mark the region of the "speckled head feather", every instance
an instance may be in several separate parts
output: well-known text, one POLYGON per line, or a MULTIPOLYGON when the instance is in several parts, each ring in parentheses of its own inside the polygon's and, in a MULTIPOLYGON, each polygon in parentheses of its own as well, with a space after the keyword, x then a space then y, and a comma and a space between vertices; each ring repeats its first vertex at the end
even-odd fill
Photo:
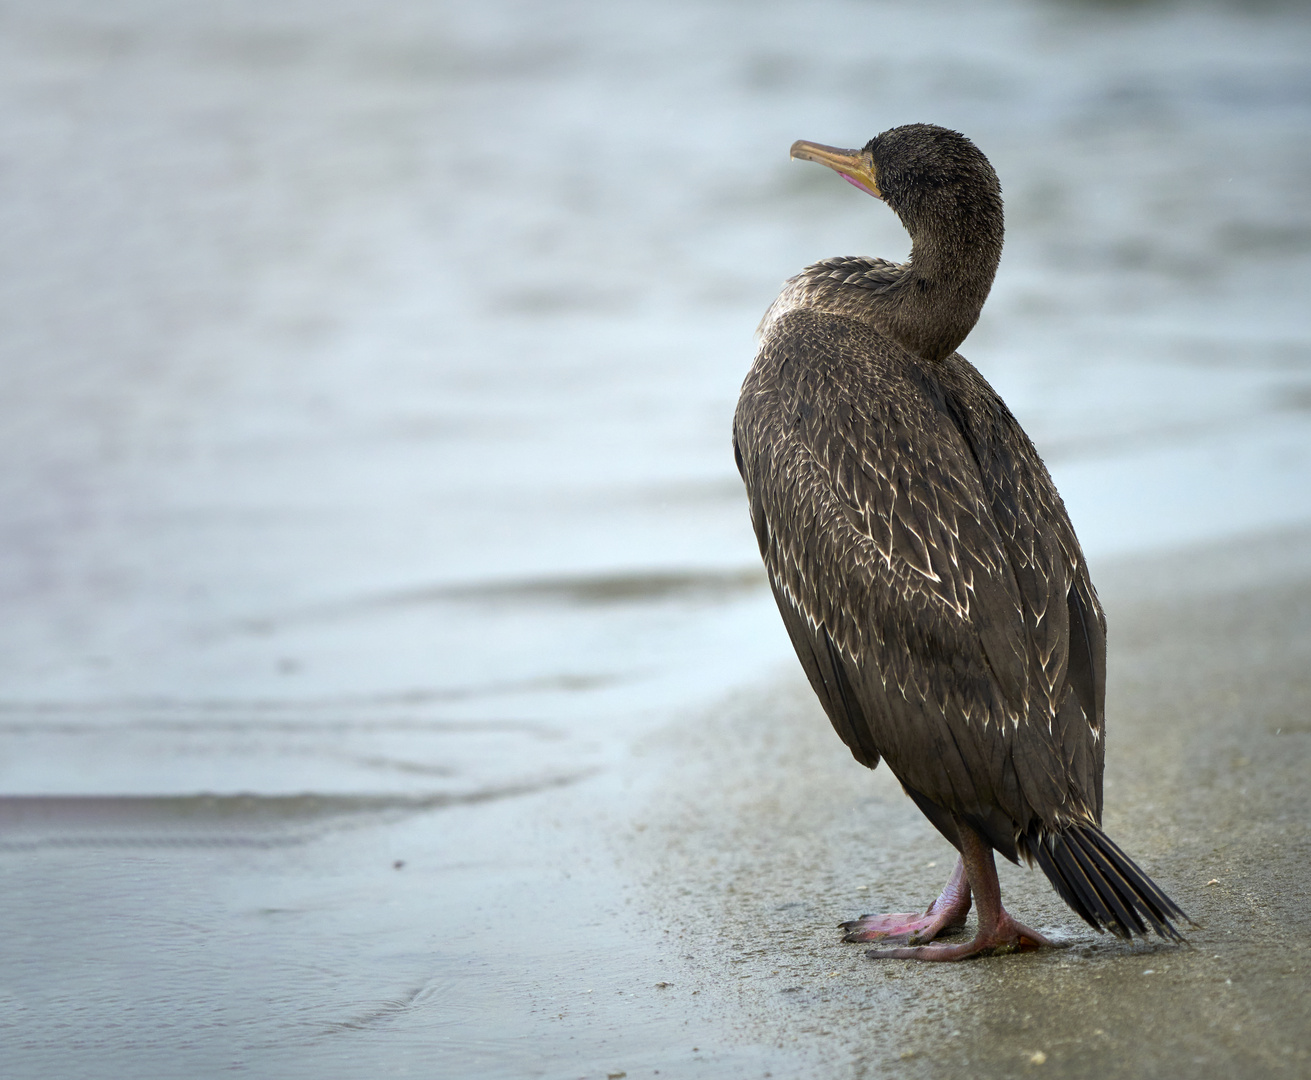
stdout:
POLYGON ((993 167, 972 141, 958 132, 929 124, 911 124, 890 129, 870 140, 863 149, 871 156, 885 203, 896 213, 916 241, 926 232, 933 232, 954 259, 975 251, 985 259, 999 260, 1004 234, 1004 220, 1000 185, 993 167))
POLYGON ((931 202, 938 194, 949 193, 953 199, 962 191, 1000 201, 1000 185, 992 166, 971 140, 959 132, 929 124, 909 124, 890 129, 871 139, 863 149, 872 159, 878 170, 879 185, 885 199, 898 214, 921 202, 931 202))

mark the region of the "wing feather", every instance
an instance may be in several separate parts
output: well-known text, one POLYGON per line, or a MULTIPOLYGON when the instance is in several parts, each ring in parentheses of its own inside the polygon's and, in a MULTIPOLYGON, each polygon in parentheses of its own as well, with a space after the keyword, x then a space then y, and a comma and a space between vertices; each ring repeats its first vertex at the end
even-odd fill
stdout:
POLYGON ((1072 529, 1048 475, 1005 406, 977 372, 956 355, 939 365, 919 359, 865 323, 797 308, 772 320, 743 391, 735 421, 735 453, 750 496, 752 520, 779 607, 804 668, 834 726, 858 759, 873 767, 882 756, 908 790, 978 824, 998 849, 1014 858, 1016 834, 1035 820, 1074 819, 1100 813, 1100 732, 1104 679, 1104 622, 1072 529))

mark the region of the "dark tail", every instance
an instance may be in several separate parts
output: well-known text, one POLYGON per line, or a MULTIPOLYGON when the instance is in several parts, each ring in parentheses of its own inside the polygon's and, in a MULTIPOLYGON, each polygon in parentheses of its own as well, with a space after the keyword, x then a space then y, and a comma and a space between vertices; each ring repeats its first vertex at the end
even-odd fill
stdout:
POLYGON ((1094 824, 1081 824, 1050 832, 1019 837, 1022 851, 1043 870, 1062 899, 1093 928, 1127 939, 1135 934, 1148 935, 1149 929, 1163 938, 1179 942, 1185 940, 1171 921, 1173 917, 1192 923, 1186 914, 1122 851, 1094 824))

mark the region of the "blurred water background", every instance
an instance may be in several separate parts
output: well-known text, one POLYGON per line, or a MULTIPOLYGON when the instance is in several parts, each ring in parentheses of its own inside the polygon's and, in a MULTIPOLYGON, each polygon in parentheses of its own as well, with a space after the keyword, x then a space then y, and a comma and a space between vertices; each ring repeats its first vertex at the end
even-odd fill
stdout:
MULTIPOLYGON (((696 1017, 650 1004, 618 1016, 555 1009, 556 980, 573 995, 644 962, 621 917, 623 880, 590 860, 591 836, 658 780, 635 756, 647 738, 795 662, 761 575, 729 444, 729 423, 758 319, 787 275, 838 253, 905 257, 909 243, 887 208, 786 155, 794 138, 855 147, 890 125, 924 120, 964 130, 994 162, 1006 195, 1008 243, 989 306, 962 350, 999 389, 1046 457, 1093 563, 1311 524, 1311 19, 1301 5, 1009 2, 610 3, 228 2, 0 3, 0 590, 0 809, 5 887, 0 1060, 9 1076, 316 1075, 583 1075, 613 1048, 677 1054, 690 1076, 696 1017)), ((744 1050, 705 1075, 748 1075, 760 1062, 744 1050)))

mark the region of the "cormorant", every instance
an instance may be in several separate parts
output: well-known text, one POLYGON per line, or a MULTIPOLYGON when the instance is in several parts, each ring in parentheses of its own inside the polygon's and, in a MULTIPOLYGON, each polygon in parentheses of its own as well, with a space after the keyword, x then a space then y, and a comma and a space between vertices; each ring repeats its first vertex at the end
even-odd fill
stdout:
POLYGON ((1054 944, 1011 917, 1002 906, 993 853, 1039 865, 1062 898, 1094 929, 1183 940, 1171 919, 1188 917, 1102 831, 1106 620, 1064 505, 1036 449, 996 392, 955 349, 975 325, 994 278, 1003 244, 1003 214, 998 177, 983 154, 962 134, 932 125, 912 124, 887 130, 856 151, 796 141, 790 156, 825 165, 893 209, 913 240, 908 263, 849 256, 815 263, 790 280, 761 322, 759 350, 742 390, 734 421, 734 453, 749 496, 751 518, 777 604, 810 683, 838 733, 858 761, 872 769, 883 759, 915 803, 961 854, 951 879, 925 914, 869 915, 843 925, 848 941, 906 940, 910 947, 869 951, 869 956, 943 960, 1054 944), (979 931, 967 944, 921 944, 964 921, 974 899, 979 931))

